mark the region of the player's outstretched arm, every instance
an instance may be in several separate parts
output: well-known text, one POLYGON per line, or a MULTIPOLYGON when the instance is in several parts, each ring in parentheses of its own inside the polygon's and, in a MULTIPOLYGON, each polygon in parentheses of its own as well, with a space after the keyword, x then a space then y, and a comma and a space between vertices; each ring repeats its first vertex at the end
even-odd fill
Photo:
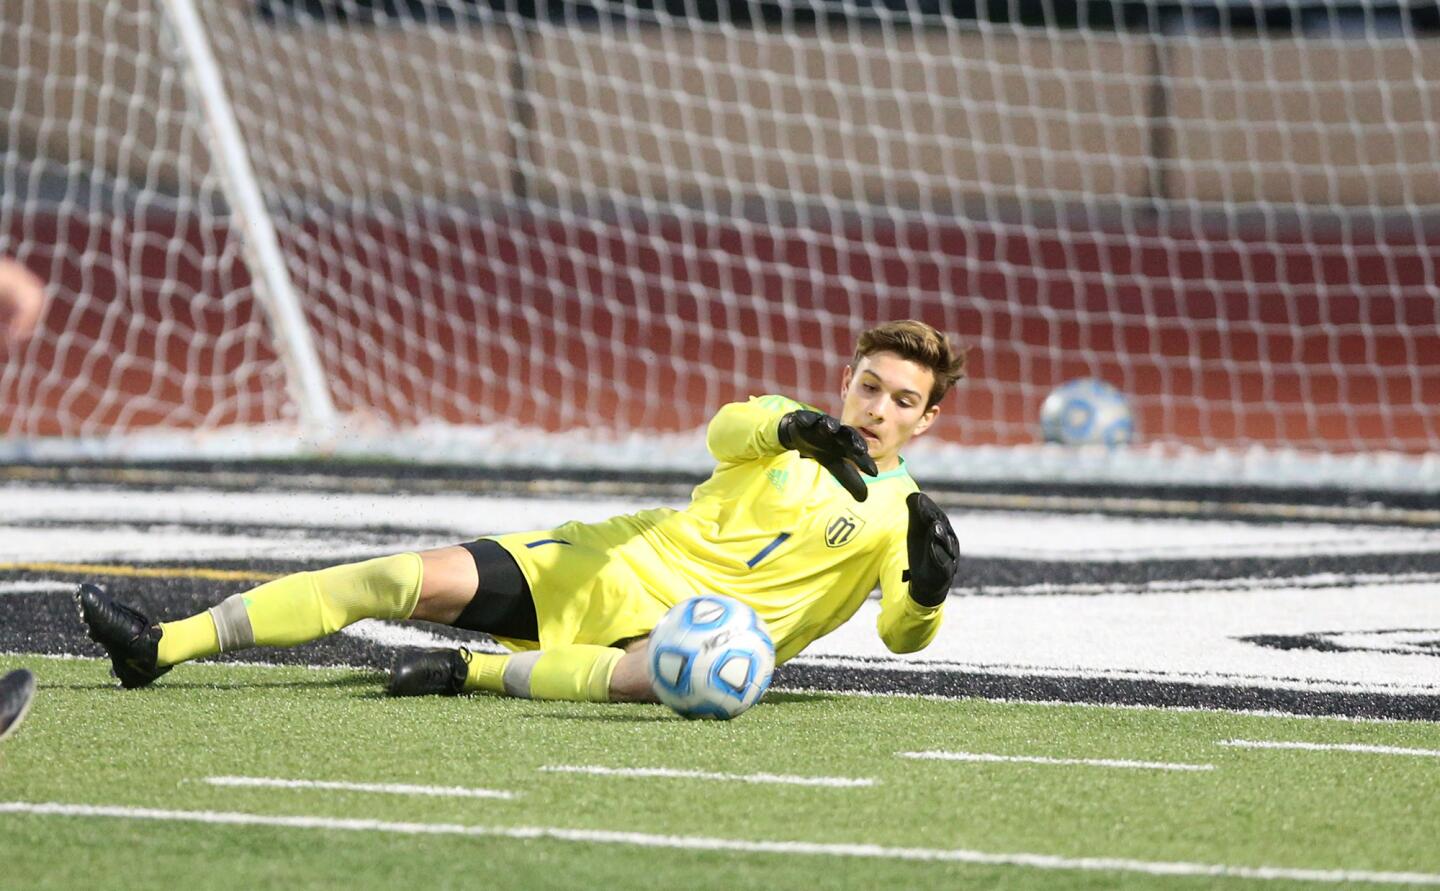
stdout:
POLYGON ((879 473, 862 436, 854 428, 844 425, 834 417, 816 411, 798 410, 785 414, 779 422, 778 435, 780 444, 818 462, 835 477, 857 501, 865 501, 868 495, 868 490, 859 470, 873 476, 879 473))
POLYGON ((934 607, 945 601, 958 568, 959 550, 957 537, 945 513, 923 492, 913 492, 905 499, 909 515, 907 538, 909 569, 906 575, 910 585, 910 597, 921 606, 934 607))
POLYGON ((907 497, 908 523, 903 535, 896 529, 882 575, 882 597, 877 629, 886 646, 894 653, 911 653, 923 649, 933 641, 941 626, 945 601, 958 567, 959 551, 957 539, 947 517, 933 501, 922 493, 914 492, 907 497))

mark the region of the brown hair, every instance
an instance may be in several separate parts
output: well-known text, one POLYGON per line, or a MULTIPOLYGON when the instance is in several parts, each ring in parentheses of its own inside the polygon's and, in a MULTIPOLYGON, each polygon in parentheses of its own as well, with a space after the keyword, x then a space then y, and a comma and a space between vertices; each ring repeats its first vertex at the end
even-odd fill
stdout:
POLYGON ((965 376, 966 356, 964 348, 953 345, 947 336, 926 323, 915 320, 899 320, 882 324, 865 331, 859 337, 855 354, 856 364, 865 357, 880 352, 892 352, 907 360, 912 361, 932 371, 934 380, 926 405, 927 409, 939 403, 952 386, 965 376))

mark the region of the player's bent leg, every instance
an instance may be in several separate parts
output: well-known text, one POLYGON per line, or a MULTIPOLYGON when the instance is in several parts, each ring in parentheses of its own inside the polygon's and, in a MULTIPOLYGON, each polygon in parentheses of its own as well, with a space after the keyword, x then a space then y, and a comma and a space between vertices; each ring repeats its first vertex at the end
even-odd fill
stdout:
POLYGON ((402 656, 395 664, 388 689, 392 695, 456 695, 463 692, 486 692, 515 697, 542 700, 605 702, 655 702, 645 664, 644 640, 626 650, 615 647, 576 644, 508 655, 471 653, 467 650, 436 650, 402 656))
POLYGON ((508 654, 473 653, 468 650, 434 650, 403 656, 395 662, 388 688, 392 695, 455 694, 463 692, 487 692, 520 698, 571 701, 610 702, 610 682, 616 666, 625 654, 623 650, 604 646, 573 644, 545 650, 508 654))
MULTIPOLYGON (((486 692, 523 698, 571 701, 644 701, 652 698, 644 661, 644 640, 630 647, 571 644, 515 654, 491 654, 452 649, 405 653, 394 663, 388 689, 392 695, 456 695, 463 692, 486 692)), ((423 554, 424 578, 413 618, 445 623, 511 640, 539 640, 537 612, 529 584, 514 557, 496 541, 484 539, 423 554)))

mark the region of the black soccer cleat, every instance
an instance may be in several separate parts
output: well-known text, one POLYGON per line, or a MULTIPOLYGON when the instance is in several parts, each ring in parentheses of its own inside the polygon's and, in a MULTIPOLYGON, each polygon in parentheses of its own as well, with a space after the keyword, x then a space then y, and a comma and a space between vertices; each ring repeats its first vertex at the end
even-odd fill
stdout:
POLYGON ((85 623, 89 637, 104 648, 112 660, 112 673, 124 688, 132 689, 146 686, 170 670, 170 666, 157 666, 157 654, 161 631, 143 614, 110 598, 103 589, 96 585, 86 583, 80 585, 76 594, 81 619, 85 623))
POLYGON ((404 654, 398 657, 393 666, 386 692, 393 696, 446 695, 453 696, 462 694, 470 659, 470 651, 462 649, 438 649, 404 654))
POLYGON ((4 738, 14 731, 24 718, 33 699, 36 688, 36 679, 32 672, 22 668, 10 672, 0 679, 0 739, 4 738))

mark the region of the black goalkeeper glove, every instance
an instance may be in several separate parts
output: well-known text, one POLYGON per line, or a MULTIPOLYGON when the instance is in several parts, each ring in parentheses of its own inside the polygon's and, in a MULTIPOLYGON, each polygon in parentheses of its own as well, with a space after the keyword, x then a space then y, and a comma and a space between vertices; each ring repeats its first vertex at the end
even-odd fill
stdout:
POLYGON ((943 603, 947 596, 958 567, 959 551, 957 538, 945 513, 927 496, 919 491, 907 496, 906 503, 909 513, 907 544, 910 568, 901 578, 910 582, 910 597, 920 606, 933 607, 943 603))
POLYGON ((878 471, 862 435, 854 428, 841 424, 835 417, 809 410, 795 410, 781 417, 778 429, 779 442, 784 448, 796 450, 803 456, 815 460, 828 470, 857 501, 865 501, 869 491, 857 468, 874 477, 878 471))

